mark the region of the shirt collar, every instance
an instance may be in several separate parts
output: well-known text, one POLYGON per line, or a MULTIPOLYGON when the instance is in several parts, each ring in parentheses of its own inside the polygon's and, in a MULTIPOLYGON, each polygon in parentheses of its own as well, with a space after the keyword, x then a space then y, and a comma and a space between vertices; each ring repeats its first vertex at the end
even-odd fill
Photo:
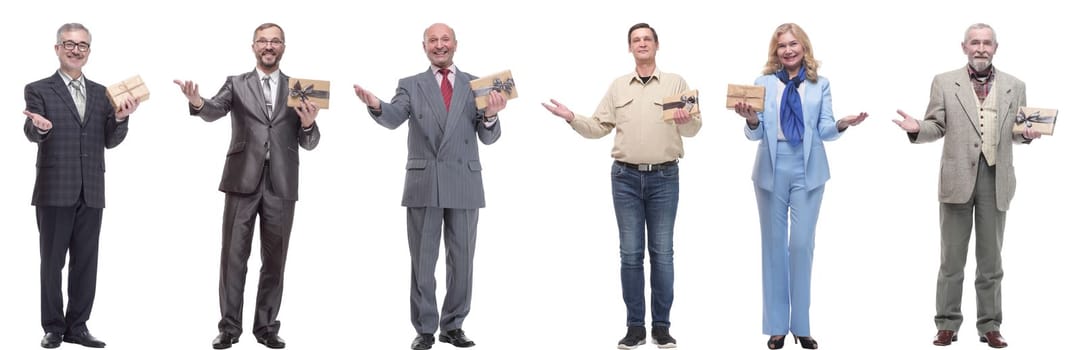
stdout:
POLYGON ((966 65, 968 74, 970 79, 975 82, 981 82, 981 83, 989 81, 993 81, 995 76, 995 68, 993 65, 988 68, 989 72, 987 77, 980 78, 977 75, 978 72, 970 65, 966 65))
POLYGON ((630 78, 628 82, 630 84, 636 83, 640 83, 644 85, 650 81, 656 80, 660 80, 663 75, 659 68, 655 68, 653 72, 646 81, 642 81, 640 76, 638 74, 636 70, 630 74, 630 78))
POLYGON ((80 74, 79 78, 77 79, 73 79, 64 72, 61 70, 57 71, 62 78, 64 82, 65 86, 71 85, 70 84, 72 80, 78 80, 84 86, 86 86, 85 81, 85 74, 80 74))
MULTIPOLYGON (((429 67, 432 73, 432 74, 439 78, 439 70, 442 69, 433 65, 429 67)), ((450 70, 450 75, 455 75, 457 72, 456 65, 452 65, 446 68, 450 70)))
POLYGON ((270 82, 272 86, 276 85, 279 79, 280 75, 280 70, 276 70, 268 74, 263 73, 263 71, 256 68, 256 72, 261 82, 264 77, 270 77, 270 82))

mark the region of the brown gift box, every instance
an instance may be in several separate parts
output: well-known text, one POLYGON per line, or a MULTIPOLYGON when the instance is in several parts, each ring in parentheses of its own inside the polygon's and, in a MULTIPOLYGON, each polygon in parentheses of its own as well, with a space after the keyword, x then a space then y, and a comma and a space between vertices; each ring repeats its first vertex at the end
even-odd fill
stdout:
POLYGON ((120 110, 120 107, 128 97, 143 102, 149 99, 149 91, 140 76, 137 75, 107 87, 107 92, 116 112, 120 110))
POLYGON ((478 109, 485 109, 488 105, 489 91, 494 90, 503 94, 507 100, 513 99, 517 97, 517 88, 510 70, 505 70, 495 74, 476 79, 470 81, 470 86, 475 96, 475 102, 478 109))
POLYGON ((674 113, 676 109, 682 108, 687 110, 691 117, 700 116, 698 90, 690 90, 679 94, 666 97, 662 100, 663 118, 665 121, 674 119, 674 113))
POLYGON ((1013 133, 1018 134, 1022 133, 1025 127, 1030 127, 1044 135, 1053 135, 1054 128, 1057 118, 1057 109, 1051 109, 1028 107, 1020 107, 1014 120, 1013 133))
POLYGON ((329 95, 330 81, 306 79, 290 78, 289 77, 287 107, 299 107, 302 100, 308 100, 313 104, 322 109, 329 109, 329 95))
POLYGON ((754 111, 760 112, 764 110, 764 104, 765 88, 761 86, 746 85, 728 84, 726 107, 728 109, 733 109, 737 103, 742 102, 751 105, 754 111))

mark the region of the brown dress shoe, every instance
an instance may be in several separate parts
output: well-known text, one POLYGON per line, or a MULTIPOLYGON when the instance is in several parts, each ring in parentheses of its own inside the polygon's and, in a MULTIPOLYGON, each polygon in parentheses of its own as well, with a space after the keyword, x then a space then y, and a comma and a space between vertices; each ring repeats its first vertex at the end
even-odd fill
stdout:
POLYGON ((987 343, 990 347, 995 348, 1004 348, 1008 346, 1007 342, 1005 340, 999 331, 989 331, 984 335, 980 337, 980 342, 987 343))
POLYGON ((951 345, 953 341, 957 341, 957 336, 955 331, 947 330, 939 330, 936 335, 933 344, 937 346, 946 346, 951 345))

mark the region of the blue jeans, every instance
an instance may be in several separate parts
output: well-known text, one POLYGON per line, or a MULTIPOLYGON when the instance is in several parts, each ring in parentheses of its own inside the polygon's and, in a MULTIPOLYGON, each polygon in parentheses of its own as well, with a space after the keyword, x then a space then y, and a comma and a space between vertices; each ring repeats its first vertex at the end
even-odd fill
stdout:
POLYGON ((673 299, 674 270, 673 265, 673 232, 679 194, 679 176, 678 165, 654 171, 641 171, 616 163, 611 168, 613 200, 620 236, 621 277, 623 296, 627 309, 627 326, 645 326, 644 275, 643 261, 645 244, 648 240, 651 271, 650 276, 652 303, 652 326, 670 327, 669 315, 673 299))

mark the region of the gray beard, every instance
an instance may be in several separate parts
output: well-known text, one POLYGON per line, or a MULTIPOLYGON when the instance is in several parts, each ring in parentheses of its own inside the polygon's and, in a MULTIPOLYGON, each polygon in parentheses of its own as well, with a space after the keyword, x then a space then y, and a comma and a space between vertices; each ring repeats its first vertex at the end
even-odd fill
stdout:
POLYGON ((990 62, 976 62, 972 64, 972 68, 978 72, 983 72, 987 70, 990 66, 990 62))

